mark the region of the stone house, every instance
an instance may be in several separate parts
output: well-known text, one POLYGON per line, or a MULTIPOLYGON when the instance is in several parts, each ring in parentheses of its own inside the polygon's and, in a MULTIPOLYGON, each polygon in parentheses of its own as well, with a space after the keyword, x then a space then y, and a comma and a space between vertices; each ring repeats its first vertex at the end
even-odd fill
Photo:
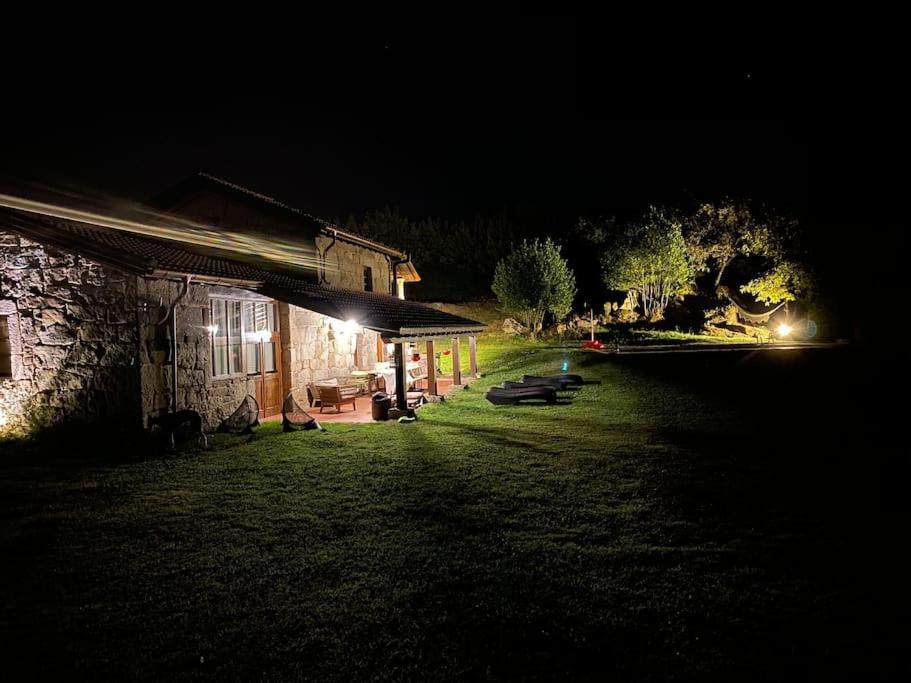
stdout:
MULTIPOLYGON (((471 352, 482 324, 403 299, 406 283, 420 278, 405 252, 351 233, 268 197, 202 173, 143 206, 114 210, 0 194, 0 431, 29 432, 58 423, 112 421, 141 428, 147 417, 178 409, 198 410, 211 430, 249 394, 256 397, 265 418, 280 413, 283 397, 313 381, 347 376, 356 369, 371 370, 390 355, 402 359, 406 344, 468 335, 471 352)), ((397 363, 398 385, 404 391, 404 362, 397 363)))

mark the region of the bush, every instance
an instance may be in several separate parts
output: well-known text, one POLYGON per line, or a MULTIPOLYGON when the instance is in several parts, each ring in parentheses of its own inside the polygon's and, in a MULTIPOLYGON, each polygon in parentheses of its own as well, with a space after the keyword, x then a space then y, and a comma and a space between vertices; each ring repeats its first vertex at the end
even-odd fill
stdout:
POLYGON ((533 337, 542 330, 545 316, 550 313, 557 321, 569 313, 576 290, 575 278, 562 255, 559 247, 549 239, 525 241, 497 264, 492 285, 492 289, 505 311, 523 323, 530 331, 533 337))

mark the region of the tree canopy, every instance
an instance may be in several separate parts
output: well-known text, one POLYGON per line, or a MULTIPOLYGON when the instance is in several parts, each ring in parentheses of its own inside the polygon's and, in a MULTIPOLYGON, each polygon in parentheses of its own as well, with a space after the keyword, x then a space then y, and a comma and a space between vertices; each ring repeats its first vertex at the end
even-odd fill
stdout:
POLYGON ((668 210, 651 206, 640 220, 628 224, 618 232, 617 237, 608 247, 603 257, 604 277, 607 287, 629 291, 636 299, 637 305, 641 305, 644 314, 650 318, 662 315, 670 300, 689 291, 692 286, 695 268, 683 237, 681 219, 668 210))
POLYGON ((492 289, 506 312, 519 320, 528 327, 533 336, 541 331, 545 317, 549 313, 559 320, 570 312, 576 291, 575 277, 561 253, 560 247, 549 239, 542 240, 525 240, 497 264, 494 275, 492 289))

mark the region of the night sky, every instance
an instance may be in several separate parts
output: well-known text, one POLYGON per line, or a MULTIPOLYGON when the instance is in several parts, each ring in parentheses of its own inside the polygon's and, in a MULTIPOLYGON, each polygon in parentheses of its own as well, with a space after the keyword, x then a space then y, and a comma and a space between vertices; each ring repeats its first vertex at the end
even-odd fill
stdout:
POLYGON ((575 21, 549 18, 475 25, 432 22, 429 29, 397 24, 382 31, 352 31, 344 50, 335 41, 308 41, 306 48, 230 55, 203 49, 189 54, 116 57, 78 53, 60 62, 19 73, 20 106, 3 109, 5 128, 1 173, 90 186, 142 199, 198 170, 207 170, 325 216, 343 216, 390 204, 414 215, 430 214, 456 218, 511 209, 545 229, 584 214, 637 212, 648 202, 674 202, 744 193, 785 209, 804 212, 807 199, 807 145, 794 119, 750 105, 782 85, 774 72, 748 59, 707 63, 662 59, 615 62, 622 55, 586 40, 575 21))
POLYGON ((560 235, 579 215, 633 215, 651 202, 682 204, 729 195, 747 196, 800 217, 818 260, 834 271, 855 249, 856 235, 880 232, 888 240, 905 233, 881 200, 904 193, 901 177, 876 157, 899 157, 908 135, 894 133, 893 123, 901 120, 899 44, 880 36, 876 48, 864 49, 845 32, 827 44, 796 22, 753 16, 728 30, 683 28, 670 16, 664 24, 487 15, 405 22, 390 18, 279 30, 277 20, 228 31, 174 28, 181 22, 166 20, 166 32, 108 31, 102 40, 34 32, 4 43, 5 84, 0 116, 0 179, 28 178, 143 199, 201 169, 332 219, 390 205, 412 216, 433 215, 454 219, 506 210, 534 230, 560 235))

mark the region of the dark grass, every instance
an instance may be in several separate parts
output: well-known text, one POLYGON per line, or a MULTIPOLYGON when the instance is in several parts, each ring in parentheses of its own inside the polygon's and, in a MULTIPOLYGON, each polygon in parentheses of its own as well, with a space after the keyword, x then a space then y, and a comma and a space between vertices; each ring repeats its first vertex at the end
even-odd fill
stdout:
POLYGON ((150 457, 99 444, 93 456, 76 456, 76 443, 5 444, 2 453, 0 628, 7 670, 81 677, 280 679, 684 679, 881 678, 907 673, 900 616, 907 602, 901 558, 906 539, 897 496, 907 460, 882 431, 883 408, 870 400, 876 374, 857 353, 842 350, 615 358, 574 351, 494 342, 481 347, 486 377, 445 404, 424 408, 416 424, 330 425, 327 432, 281 433, 276 426, 265 426, 252 440, 216 435, 212 451, 150 457), (570 406, 492 407, 481 398, 485 387, 508 378, 557 372, 565 359, 573 371, 604 382, 567 394, 570 406))

